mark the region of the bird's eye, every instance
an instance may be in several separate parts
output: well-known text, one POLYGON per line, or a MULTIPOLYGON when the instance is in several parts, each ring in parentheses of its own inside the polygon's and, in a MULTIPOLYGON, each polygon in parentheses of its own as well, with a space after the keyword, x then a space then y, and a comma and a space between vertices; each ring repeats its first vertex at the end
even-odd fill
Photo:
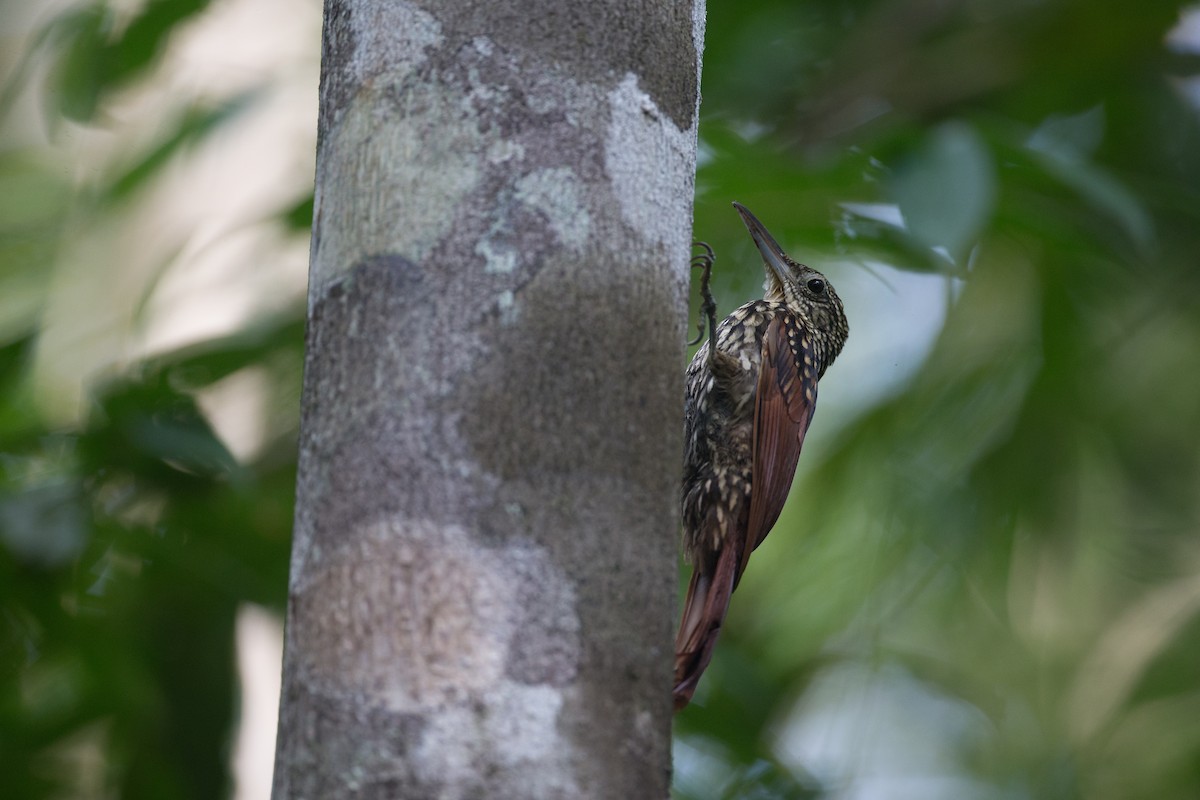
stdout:
POLYGON ((825 281, 819 278, 812 278, 807 281, 807 288, 814 294, 819 295, 825 293, 826 285, 825 281))

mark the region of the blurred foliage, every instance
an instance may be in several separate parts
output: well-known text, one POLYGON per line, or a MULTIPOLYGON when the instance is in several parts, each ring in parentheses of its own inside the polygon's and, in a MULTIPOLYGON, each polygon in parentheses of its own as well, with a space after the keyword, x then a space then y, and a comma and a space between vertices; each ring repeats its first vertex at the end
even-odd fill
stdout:
POLYGON ((81 5, 57 17, 45 30, 44 38, 58 45, 52 88, 57 101, 57 109, 66 118, 82 122, 92 121, 105 95, 126 86, 153 65, 170 35, 180 23, 205 9, 210 0, 147 0, 129 19, 121 20, 115 9, 102 1, 81 5))
MULTIPOLYGON (((154 356, 89 386, 85 410, 73 424, 46 412, 34 376, 43 315, 63 251, 80 231, 107 225, 184 154, 259 99, 252 93, 164 110, 160 126, 115 167, 85 162, 65 164, 59 142, 78 123, 103 131, 122 94, 153 74, 162 51, 180 24, 206 9, 208 0, 153 0, 139 5, 78 5, 48 19, 4 77, 0 124, 21 130, 12 116, 24 91, 44 98, 46 145, 17 134, 0 141, 0 763, 5 766, 0 792, 4 797, 214 798, 230 794, 229 755, 238 708, 234 653, 235 614, 242 603, 256 603, 283 613, 295 474, 295 433, 303 343, 303 311, 297 308, 229 336, 154 356), (270 406, 282 410, 248 464, 233 457, 201 409, 200 396, 229 377, 258 372, 276 395, 270 406)), ((119 275, 124 266, 100 250, 92 267, 119 275)), ((284 224, 303 214, 303 207, 277 211, 284 224)))
POLYGON ((194 393, 238 369, 300 358, 301 320, 292 320, 166 356, 94 390, 87 422, 72 430, 47 429, 21 389, 31 338, 19 339, 0 350, 4 388, 0 409, 0 585, 3 615, 0 627, 0 761, 11 766, 3 779, 7 797, 60 796, 62 792, 129 797, 211 797, 227 794, 227 748, 236 709, 233 679, 233 624, 238 604, 247 601, 282 609, 294 476, 293 440, 289 435, 251 465, 238 465, 196 407, 194 393), (89 771, 78 752, 91 747, 103 757, 89 771))
MULTIPOLYGON (((1152 0, 1133 9, 1112 0, 868 0, 808 2, 709 3, 695 231, 717 248, 716 288, 723 312, 757 293, 762 273, 728 200, 746 202, 793 252, 829 271, 835 283, 857 265, 937 276, 946 284, 946 320, 928 354, 898 388, 861 413, 839 418, 825 389, 817 426, 836 427, 819 447, 810 442, 790 504, 740 586, 715 660, 692 706, 677 719, 677 796, 690 798, 1193 798, 1200 794, 1200 512, 1200 199, 1194 52, 1167 43, 1186 6, 1152 0)), ((231 336, 161 355, 89 387, 87 415, 66 426, 42 412, 31 374, 55 264, 72 230, 138 196, 158 173, 260 98, 252 92, 171 115, 122 169, 84 183, 41 148, 0 144, 0 750, 4 796, 214 797, 229 793, 227 757, 238 703, 233 664, 233 616, 241 602, 283 607, 294 474, 294 424, 303 328, 299 310, 231 336), (197 399, 225 377, 262 370, 284 411, 248 464, 229 454, 197 399)), ((0 113, 32 82, 44 98, 51 137, 76 123, 102 129, 118 95, 153 72, 175 29, 209 9, 203 0, 152 0, 139 4, 82 4, 48 22, 6 78, 0 113)), ((311 197, 277 209, 275 222, 302 233, 312 216, 311 197)))
MULTIPOLYGON (((1156 1, 1133 10, 1116 2, 880 2, 709 4, 697 228, 717 248, 725 309, 754 293, 762 277, 726 200, 746 202, 804 260, 827 266, 835 283, 858 263, 943 274, 949 299, 946 320, 927 357, 895 393, 840 428, 822 448, 808 448, 788 509, 739 588, 712 667, 696 701, 677 721, 677 796, 722 797, 1189 798, 1200 796, 1200 367, 1200 162, 1193 52, 1167 43, 1187 6, 1156 1), (765 794, 746 791, 743 779, 767 769, 794 777, 765 794), (875 212, 897 210, 902 226, 875 212)), ((838 422, 836 411, 823 407, 816 426, 838 422)))

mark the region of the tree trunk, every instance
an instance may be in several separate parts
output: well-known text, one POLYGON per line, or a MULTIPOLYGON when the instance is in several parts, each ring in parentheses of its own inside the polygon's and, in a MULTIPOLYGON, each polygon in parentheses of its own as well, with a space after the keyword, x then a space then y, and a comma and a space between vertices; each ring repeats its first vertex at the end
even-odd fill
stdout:
POLYGON ((326 7, 306 369, 286 649, 274 798, 665 798, 668 792, 682 382, 703 2, 609 0, 426 4, 387 0, 328 0, 326 7))

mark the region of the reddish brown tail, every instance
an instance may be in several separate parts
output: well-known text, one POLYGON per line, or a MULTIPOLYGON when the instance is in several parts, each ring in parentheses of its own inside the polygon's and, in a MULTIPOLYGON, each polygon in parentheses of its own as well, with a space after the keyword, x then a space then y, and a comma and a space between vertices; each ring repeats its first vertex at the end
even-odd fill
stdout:
POLYGON ((737 547, 723 547, 710 574, 701 565, 697 566, 689 584, 675 646, 675 671, 674 706, 676 711, 683 709, 690 701, 700 678, 710 661, 735 583, 736 573, 737 547))

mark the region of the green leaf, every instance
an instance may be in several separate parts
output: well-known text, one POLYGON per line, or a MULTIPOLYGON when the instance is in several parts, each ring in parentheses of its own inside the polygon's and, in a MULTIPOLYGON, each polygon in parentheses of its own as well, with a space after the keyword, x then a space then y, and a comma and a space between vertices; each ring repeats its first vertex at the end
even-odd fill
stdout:
POLYGON ((285 210, 281 215, 284 222, 289 228, 299 231, 307 231, 311 229, 314 210, 314 196, 311 193, 293 206, 285 210))
POLYGON ((158 173, 163 165, 175 154, 199 141, 252 105, 256 92, 248 92, 236 96, 214 107, 189 109, 175 125, 173 130, 144 156, 117 176, 102 193, 102 197, 112 201, 125 199, 158 173))
POLYGON ((895 172, 890 181, 891 192, 899 207, 908 231, 917 241, 930 248, 943 247, 955 259, 961 261, 986 226, 995 204, 996 180, 992 159, 987 147, 972 127, 959 122, 945 124, 932 131, 920 148, 895 172))
POLYGON ((1141 252, 1146 252, 1153 246, 1154 236, 1153 223, 1146 209, 1135 194, 1107 171, 1090 160, 1088 155, 1097 148, 1103 136, 1104 120, 1102 108, 1097 107, 1076 116, 1050 116, 1034 132, 1025 143, 1039 164, 1046 172, 1116 222, 1141 252))
POLYGON ((63 480, 0 494, 0 539, 16 558, 29 565, 43 567, 56 567, 70 562, 81 552, 88 534, 87 516, 83 502, 82 487, 77 481, 63 480))
POLYGON ((91 120, 95 113, 105 82, 105 54, 106 42, 112 23, 112 14, 101 2, 75 11, 69 12, 51 22, 52 39, 67 41, 54 71, 52 86, 58 112, 68 119, 83 122, 91 120))
POLYGON ((27 334, 11 342, 0 345, 0 394, 8 398, 15 389, 17 384, 24 376, 29 366, 34 344, 36 340, 32 333, 27 334))
POLYGON ((109 47, 110 77, 114 85, 128 80, 150 65, 162 50, 167 39, 179 24, 201 11, 208 6, 209 0, 149 0, 117 41, 113 42, 109 47))
POLYGON ((1036 129, 1027 142, 1028 147, 1041 152, 1057 154, 1069 160, 1080 160, 1094 153, 1103 139, 1105 126, 1104 111, 1101 106, 1096 106, 1084 112, 1072 115, 1051 115, 1036 129))
POLYGON ((113 13, 105 3, 99 2, 61 15, 50 22, 48 40, 67 42, 56 64, 53 86, 58 110, 65 118, 88 123, 94 118, 103 94, 125 86, 152 65, 179 24, 206 8, 210 0, 149 0, 119 34, 114 36, 115 21, 113 13))

